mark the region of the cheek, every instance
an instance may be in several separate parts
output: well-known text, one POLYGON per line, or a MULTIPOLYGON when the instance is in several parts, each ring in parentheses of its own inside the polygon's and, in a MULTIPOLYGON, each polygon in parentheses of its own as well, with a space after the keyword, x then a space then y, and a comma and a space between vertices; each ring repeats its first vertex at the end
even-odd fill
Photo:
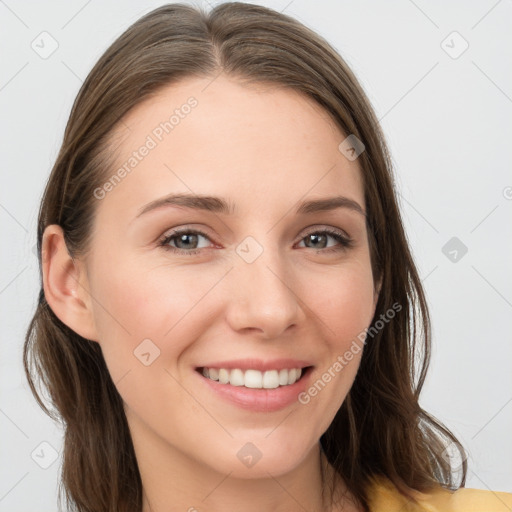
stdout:
POLYGON ((320 318, 325 329, 324 334, 332 349, 342 350, 355 337, 369 325, 373 316, 374 286, 371 269, 363 260, 354 260, 354 262, 338 269, 331 269, 322 276, 318 275, 315 283, 309 283, 309 291, 304 293, 316 316, 320 318))
POLYGON ((363 259, 316 280, 316 286, 311 286, 307 301, 320 321, 315 323, 322 331, 322 337, 325 342, 321 368, 317 369, 314 381, 300 401, 321 423, 320 431, 326 430, 344 400, 352 385, 358 371, 364 347, 365 330, 371 322, 373 315, 374 285, 370 267, 362 263, 363 259))
POLYGON ((200 281, 191 280, 192 270, 162 265, 145 269, 142 265, 120 265, 111 271, 96 272, 103 278, 94 285, 94 292, 97 299, 94 312, 97 323, 98 336, 109 372, 125 404, 151 422, 160 422, 159 412, 172 406, 174 410, 193 416, 201 413, 200 407, 193 401, 176 379, 180 381, 189 370, 189 365, 181 365, 182 355, 207 327, 208 316, 199 304, 201 300, 219 279, 212 274, 200 281), (172 396, 172 402, 167 399, 172 396))
POLYGON ((134 352, 138 351, 140 346, 149 348, 152 356, 159 353, 160 363, 165 360, 167 366, 173 366, 182 351, 204 331, 209 315, 205 308, 209 301, 201 301, 222 277, 223 273, 210 272, 201 272, 201 279, 195 278, 199 273, 186 266, 181 267, 161 265, 153 268, 145 268, 141 265, 126 265, 117 265, 115 269, 97 269, 94 274, 101 277, 92 287, 94 313, 98 335, 107 363, 114 371, 117 366, 119 371, 134 363, 134 352))

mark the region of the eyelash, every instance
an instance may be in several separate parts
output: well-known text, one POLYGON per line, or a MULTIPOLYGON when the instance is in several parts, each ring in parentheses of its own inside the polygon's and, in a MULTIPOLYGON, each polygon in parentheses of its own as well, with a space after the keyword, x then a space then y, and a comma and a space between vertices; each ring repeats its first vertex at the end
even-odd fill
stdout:
MULTIPOLYGON (((209 240, 209 236, 200 230, 186 229, 182 229, 173 232, 159 241, 158 246, 168 251, 179 254, 183 254, 189 256, 197 254, 203 249, 185 250, 169 246, 168 243, 175 238, 185 234, 190 234, 201 235, 209 240)), ((306 234, 300 241, 301 241, 308 236, 314 234, 328 234, 339 242, 341 246, 321 249, 317 250, 320 252, 335 252, 348 249, 352 247, 354 242, 352 239, 343 235, 339 232, 331 229, 321 229, 323 230, 312 231, 306 234)))

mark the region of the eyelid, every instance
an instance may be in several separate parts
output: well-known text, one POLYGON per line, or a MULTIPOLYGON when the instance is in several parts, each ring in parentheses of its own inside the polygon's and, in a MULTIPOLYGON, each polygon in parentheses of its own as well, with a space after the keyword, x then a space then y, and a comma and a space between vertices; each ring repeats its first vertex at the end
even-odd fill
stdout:
POLYGON ((306 228, 306 232, 300 235, 300 239, 309 234, 321 231, 328 231, 335 232, 340 235, 348 239, 353 238, 343 229, 328 225, 321 225, 315 224, 317 225, 310 226, 306 228))
MULTIPOLYGON (((336 239, 338 243, 336 246, 317 249, 318 252, 323 253, 339 252, 350 249, 354 246, 354 239, 343 229, 327 225, 322 225, 317 224, 307 227, 305 232, 303 231, 294 245, 303 241, 309 234, 320 233, 326 234, 332 238, 336 239)), ((184 225, 184 226, 173 228, 162 235, 158 240, 158 246, 173 253, 180 255, 194 255, 206 250, 213 248, 207 247, 187 250, 169 246, 168 242, 183 233, 188 233, 202 236, 210 241, 213 245, 217 245, 209 234, 202 230, 190 226, 184 225)), ((306 249, 315 249, 311 248, 306 247, 306 249)))
POLYGON ((204 236, 211 240, 212 236, 208 234, 207 229, 197 228, 191 225, 184 225, 180 226, 166 230, 159 238, 159 240, 164 239, 170 236, 174 236, 179 234, 183 232, 191 232, 199 234, 204 236))
MULTIPOLYGON (((194 232, 195 234, 199 234, 207 238, 213 242, 212 237, 207 231, 207 229, 200 228, 196 228, 191 225, 185 225, 174 228, 171 228, 158 237, 158 242, 171 236, 175 236, 183 232, 194 232)), ((297 241, 301 241, 306 235, 324 230, 330 231, 334 231, 349 240, 352 238, 346 231, 340 228, 323 224, 314 224, 314 225, 306 227, 304 231, 299 234, 297 241)))
POLYGON ((183 233, 188 234, 193 234, 197 235, 202 236, 210 241, 212 245, 216 245, 211 236, 207 233, 201 229, 184 226, 185 227, 174 228, 168 231, 158 238, 157 243, 158 247, 163 247, 175 252, 192 253, 208 249, 211 247, 205 248, 194 249, 188 250, 184 250, 177 248, 167 246, 167 242, 172 238, 173 239, 183 233))

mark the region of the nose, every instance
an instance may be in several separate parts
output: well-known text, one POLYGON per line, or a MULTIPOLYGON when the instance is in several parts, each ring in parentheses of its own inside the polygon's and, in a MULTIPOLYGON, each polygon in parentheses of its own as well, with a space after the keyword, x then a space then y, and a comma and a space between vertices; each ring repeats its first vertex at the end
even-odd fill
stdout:
POLYGON ((261 337, 265 339, 275 339, 280 337, 287 329, 291 329, 300 322, 303 314, 300 298, 296 294, 291 270, 287 264, 278 257, 270 249, 266 249, 252 264, 242 260, 236 262, 235 267, 231 273, 228 287, 230 296, 228 302, 227 320, 231 327, 237 332, 254 330, 261 337))

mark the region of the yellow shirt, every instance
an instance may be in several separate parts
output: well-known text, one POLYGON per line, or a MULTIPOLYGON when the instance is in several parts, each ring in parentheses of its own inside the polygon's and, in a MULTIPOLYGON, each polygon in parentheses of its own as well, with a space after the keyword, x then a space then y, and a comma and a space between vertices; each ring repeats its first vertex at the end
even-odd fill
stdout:
POLYGON ((452 492, 441 487, 437 490, 427 493, 414 492, 419 500, 419 505, 415 504, 400 494, 390 481, 379 476, 370 494, 370 512, 512 512, 512 493, 464 488, 452 492))

